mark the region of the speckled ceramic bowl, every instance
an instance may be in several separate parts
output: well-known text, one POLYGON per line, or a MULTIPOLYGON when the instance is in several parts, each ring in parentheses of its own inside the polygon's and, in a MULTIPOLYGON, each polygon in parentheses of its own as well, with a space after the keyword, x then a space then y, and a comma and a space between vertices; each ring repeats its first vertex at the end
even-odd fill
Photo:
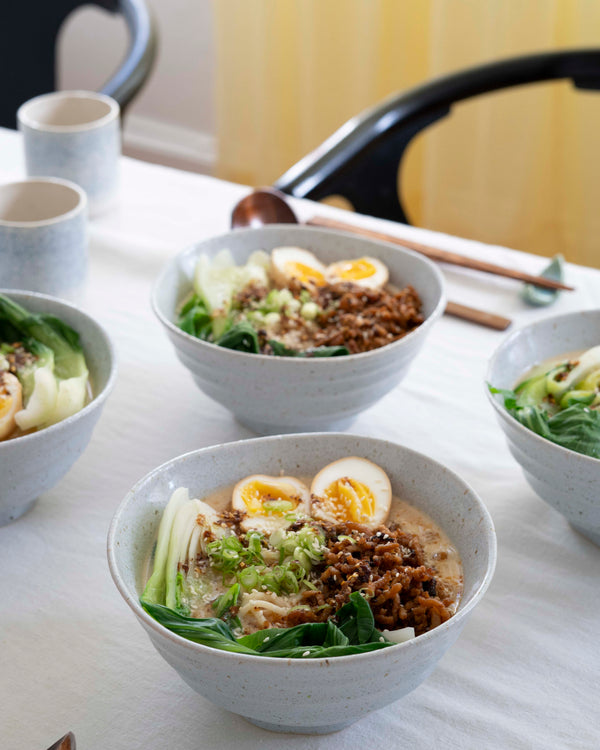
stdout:
POLYGON ((163 271, 154 288, 152 300, 155 312, 164 326, 180 360, 190 371, 197 385, 208 395, 234 413, 238 420, 258 433, 276 433, 341 428, 347 426, 355 415, 372 405, 400 382, 423 344, 434 322, 442 313, 445 305, 443 279, 440 270, 425 257, 397 247, 333 231, 293 225, 275 225, 259 229, 238 230, 195 245, 174 258, 163 271), (391 281, 397 286, 413 285, 422 298, 425 323, 400 340, 370 352, 342 357, 314 359, 300 359, 249 354, 223 348, 197 339, 180 330, 174 323, 178 306, 190 290, 197 257, 203 253, 213 257, 220 249, 228 248, 238 263, 245 262, 253 250, 260 249, 267 251, 287 244, 312 250, 324 263, 366 255, 378 258, 389 267, 391 281))
POLYGON ((66 473, 85 449, 116 377, 116 363, 112 345, 105 331, 89 316, 77 308, 63 301, 44 295, 29 292, 0 289, 0 293, 6 295, 33 312, 45 312, 58 317, 79 333, 89 370, 94 398, 78 413, 52 426, 30 434, 0 442, 0 526, 18 518, 31 507, 39 496, 54 486, 66 473))
POLYGON ((427 457, 409 449, 381 440, 344 434, 324 433, 261 438, 211 447, 178 457, 151 472, 130 491, 114 515, 108 538, 109 567, 117 587, 161 655, 192 688, 216 704, 271 730, 309 733, 333 732, 400 698, 416 688, 433 670, 437 662, 459 635, 469 615, 483 595, 493 575, 496 553, 495 530, 488 512, 473 490, 451 471, 427 457), (370 653, 328 659, 292 660, 227 653, 183 639, 158 624, 138 604, 145 584, 144 571, 156 537, 161 514, 173 490, 181 485, 190 489, 192 496, 200 497, 253 473, 313 475, 329 462, 352 454, 377 462, 389 475, 394 493, 429 514, 446 531, 461 555, 464 571, 464 595, 456 614, 437 628, 406 643, 370 653))
MULTIPOLYGON (((528 482, 537 494, 566 518, 574 528, 596 544, 600 546, 600 460, 580 454, 552 443, 523 426, 505 410, 501 396, 493 396, 485 387, 513 456, 521 466, 528 482)), ((544 319, 514 332, 505 339, 490 361, 486 381, 498 388, 512 389, 530 368, 549 359, 587 349, 600 343, 600 309, 572 313, 544 319)))

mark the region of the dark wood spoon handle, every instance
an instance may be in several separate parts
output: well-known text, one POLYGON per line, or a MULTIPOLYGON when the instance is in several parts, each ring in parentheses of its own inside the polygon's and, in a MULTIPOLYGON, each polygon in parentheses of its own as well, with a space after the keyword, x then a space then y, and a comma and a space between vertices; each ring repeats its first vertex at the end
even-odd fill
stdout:
POLYGON ((69 732, 50 747, 49 746, 48 750, 76 750, 76 743, 74 734, 71 732, 69 732))

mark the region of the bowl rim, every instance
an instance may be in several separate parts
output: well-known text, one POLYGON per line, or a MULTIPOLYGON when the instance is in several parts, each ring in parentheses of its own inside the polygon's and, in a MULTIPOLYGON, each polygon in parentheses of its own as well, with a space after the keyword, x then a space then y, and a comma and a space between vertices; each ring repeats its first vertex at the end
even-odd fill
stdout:
POLYGON ((63 223, 83 214, 85 216, 88 210, 88 197, 86 192, 74 182, 60 177, 42 176, 28 176, 21 179, 15 179, 0 185, 0 191, 17 186, 37 184, 52 185, 67 189, 76 194, 78 199, 75 206, 63 212, 44 219, 24 220, 10 220, 0 218, 0 226, 9 229, 36 229, 63 223))
POLYGON ((295 363, 291 366, 308 366, 329 367, 340 357, 284 357, 254 353, 242 352, 224 347, 220 347, 214 343, 201 340, 181 330, 161 311, 158 299, 159 293, 171 268, 177 265, 184 256, 198 254, 205 243, 221 240, 225 243, 231 235, 248 234, 259 235, 265 231, 285 229, 313 235, 333 235, 342 236, 354 242, 359 241, 377 245, 389 246, 400 255, 414 257, 430 271, 437 282, 439 291, 438 300, 430 314, 420 325, 401 338, 383 346, 366 352, 344 355, 343 361, 356 361, 399 348, 408 340, 412 340, 421 332, 427 331, 442 314, 446 305, 445 279, 440 269, 429 259, 414 251, 388 243, 333 229, 291 224, 269 224, 259 228, 243 228, 205 239, 187 246, 168 261, 153 284, 151 295, 151 305, 154 313, 168 332, 181 340, 197 346, 200 351, 208 347, 210 351, 220 351, 226 356, 231 356, 259 361, 295 363))
POLYGON ((43 133, 85 133, 99 129, 119 118, 121 113, 120 105, 114 98, 106 94, 82 89, 75 89, 71 90, 62 90, 36 95, 20 105, 17 111, 17 122, 24 127, 43 133), (38 104, 45 101, 60 101, 70 99, 84 99, 104 103, 108 109, 105 114, 97 118, 81 123, 69 125, 58 125, 50 124, 34 117, 30 114, 30 110, 38 104))
POLYGON ((600 464, 600 459, 578 452, 555 443, 524 426, 512 415, 508 411, 498 398, 500 394, 491 393, 488 386, 492 384, 492 373, 500 356, 514 345, 515 340, 526 332, 531 331, 541 324, 550 324, 559 320, 563 321, 569 318, 577 318, 583 313, 590 313, 600 316, 600 308, 595 308, 588 310, 579 310, 543 318, 516 329, 506 336, 494 351, 488 362, 484 384, 486 394, 497 414, 508 424, 515 427, 521 435, 531 440, 541 448, 545 448, 556 453, 560 456, 583 461, 591 466, 600 464))
POLYGON ((150 471, 131 488, 119 505, 112 518, 107 537, 107 553, 109 569, 114 582, 122 597, 145 628, 152 630, 159 636, 170 641, 176 646, 183 647, 196 654, 220 656, 231 661, 248 660, 286 668, 292 663, 313 666, 323 666, 326 662, 328 667, 347 664, 349 659, 356 661, 373 658, 382 652, 388 653, 392 650, 419 648, 448 629, 455 627, 468 616, 484 595, 494 575, 497 557, 497 539, 493 520, 483 501, 471 486, 452 470, 428 456, 403 445, 383 439, 349 433, 333 432, 299 433, 251 438, 208 446, 173 458, 150 471), (473 505, 482 515, 481 527, 489 550, 485 574, 468 602, 449 619, 434 629, 408 641, 385 648, 360 654, 303 660, 228 652, 188 640, 172 632, 159 623, 142 608, 137 597, 131 595, 120 574, 115 552, 115 540, 120 524, 120 518, 140 487, 172 466, 197 456, 215 451, 229 450, 234 452, 244 445, 254 445, 260 442, 271 442, 276 446, 282 440, 336 440, 340 438, 357 440, 362 443, 377 444, 400 449, 411 457, 424 458, 455 481, 471 494, 473 505))
POLYGON ((90 315, 82 310, 77 306, 65 300, 50 295, 19 289, 8 289, 0 288, 0 294, 10 297, 19 297, 18 301, 22 302, 24 298, 34 298, 59 304, 59 306, 75 311, 80 318, 85 319, 97 328, 103 338, 109 355, 110 369, 109 375, 106 383, 100 392, 96 395, 78 412, 52 425, 28 434, 23 435, 0 442, 0 452, 4 450, 2 446, 21 445, 38 440, 43 440, 45 435, 52 435, 74 423, 103 404, 114 386, 117 376, 117 365, 115 349, 111 339, 105 328, 90 315))

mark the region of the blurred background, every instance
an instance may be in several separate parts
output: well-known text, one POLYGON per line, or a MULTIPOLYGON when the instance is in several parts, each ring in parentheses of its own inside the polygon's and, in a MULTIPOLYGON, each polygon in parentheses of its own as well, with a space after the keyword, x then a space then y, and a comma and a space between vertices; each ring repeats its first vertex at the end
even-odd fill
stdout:
MULTIPOLYGON (((600 36, 600 2, 591 0, 284 0, 147 0, 159 25, 158 59, 148 83, 130 107, 125 121, 124 150, 130 155, 255 186, 269 184, 353 116, 393 94, 448 72, 515 55, 567 48, 595 47, 600 36)), ((575 90, 569 82, 536 84, 480 97, 459 106, 414 141, 403 168, 403 193, 410 218, 416 225, 549 256, 561 251, 571 261, 600 267, 597 237, 600 228, 598 171, 600 164, 600 92, 575 90)), ((59 50, 59 88, 98 89, 116 68, 128 45, 124 21, 97 8, 85 7, 72 13, 61 31, 59 50)))

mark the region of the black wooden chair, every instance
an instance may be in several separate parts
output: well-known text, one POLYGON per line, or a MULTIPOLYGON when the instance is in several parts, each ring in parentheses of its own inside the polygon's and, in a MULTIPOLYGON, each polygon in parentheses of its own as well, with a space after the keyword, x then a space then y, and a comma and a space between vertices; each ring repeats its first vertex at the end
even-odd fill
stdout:
POLYGON ((7 0, 3 3, 0 33, 0 126, 15 128, 16 124, 16 111, 23 102, 36 95, 53 91, 56 87, 55 62, 56 41, 62 23, 73 10, 84 4, 95 4, 110 12, 122 14, 127 23, 130 40, 127 57, 111 80, 102 88, 102 92, 115 98, 124 110, 148 78, 156 55, 156 31, 153 19, 143 0, 50 0, 7 0))
POLYGON ((449 114, 454 103, 482 94, 520 85, 558 79, 571 79, 576 88, 600 90, 600 48, 543 53, 498 61, 442 77, 393 97, 347 122, 319 147, 292 167, 274 183, 275 188, 292 196, 317 200, 333 195, 340 195, 347 199, 357 212, 409 224, 398 188, 399 171, 406 148, 413 138, 425 128, 449 114))

